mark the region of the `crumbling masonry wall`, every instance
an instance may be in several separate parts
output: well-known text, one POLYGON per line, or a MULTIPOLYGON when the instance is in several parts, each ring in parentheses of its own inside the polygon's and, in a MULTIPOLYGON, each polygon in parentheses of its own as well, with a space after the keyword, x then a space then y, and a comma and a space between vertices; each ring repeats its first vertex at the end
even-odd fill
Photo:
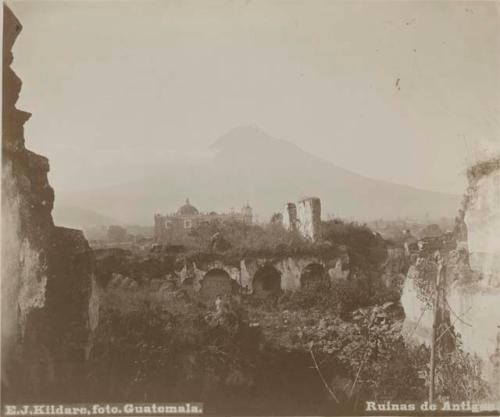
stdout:
POLYGON ((287 203, 284 208, 283 211, 282 218, 283 226, 288 230, 295 230, 297 222, 297 209, 295 203, 287 203))
POLYGON ((500 172, 500 156, 476 165, 470 169, 468 174, 470 186, 464 201, 463 220, 467 227, 468 233, 468 244, 471 268, 482 274, 484 278, 483 284, 491 286, 500 287, 500 172))
POLYGON ((319 198, 315 197, 309 197, 299 200, 298 204, 292 203, 287 203, 284 208, 282 218, 283 225, 288 231, 296 230, 303 236, 312 241, 316 241, 320 238, 321 232, 321 202, 319 198))
MULTIPOLYGON (((482 376, 489 382, 493 398, 500 399, 500 361, 499 352, 500 319, 498 313, 498 306, 500 302, 500 240, 498 232, 500 228, 500 158, 494 158, 478 163, 469 169, 469 186, 464 196, 463 206, 460 210, 454 235, 457 241, 456 249, 450 251, 446 256, 447 277, 446 282, 446 304, 443 308, 450 314, 455 331, 460 335, 464 350, 479 357, 481 361, 482 376)), ((418 266, 429 261, 432 254, 419 253, 415 262, 410 268, 404 286, 401 301, 405 311, 405 335, 408 339, 422 343, 429 343, 432 325, 432 309, 418 285, 418 281, 427 278, 434 279, 434 273, 424 274, 418 266)))
POLYGON ((320 238, 321 216, 321 202, 319 198, 315 197, 305 198, 299 201, 297 205, 297 227, 301 234, 312 241, 316 241, 320 238))
POLYGON ((55 226, 51 215, 54 199, 54 193, 48 182, 47 175, 49 167, 48 159, 25 149, 24 125, 31 115, 15 107, 22 85, 21 81, 10 67, 13 60, 12 47, 22 27, 8 7, 4 6, 3 48, 2 167, 2 282, 2 398, 4 402, 53 401, 73 401, 81 399, 84 352, 88 337, 88 301, 90 293, 90 280, 92 265, 90 248, 80 231, 55 226))

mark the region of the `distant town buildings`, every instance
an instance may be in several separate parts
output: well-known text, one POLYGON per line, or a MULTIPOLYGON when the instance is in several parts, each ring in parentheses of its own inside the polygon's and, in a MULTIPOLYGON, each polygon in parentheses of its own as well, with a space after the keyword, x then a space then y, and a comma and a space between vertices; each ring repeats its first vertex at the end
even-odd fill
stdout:
POLYGON ((221 221, 219 222, 236 221, 251 224, 253 219, 253 214, 252 209, 247 203, 239 212, 219 213, 214 212, 206 213, 200 213, 197 208, 192 205, 187 198, 185 204, 180 207, 175 213, 165 215, 159 214, 154 214, 154 236, 157 241, 163 241, 172 242, 179 241, 188 236, 190 230, 203 223, 208 223, 212 221, 221 221))
POLYGON ((296 230, 304 236, 312 241, 316 241, 320 238, 321 220, 321 200, 317 197, 308 197, 300 200, 296 203, 287 203, 284 208, 282 218, 283 226, 288 230, 296 230))
MULTIPOLYGON (((164 215, 160 214, 154 214, 154 237, 156 241, 169 243, 182 242, 185 238, 189 236, 190 231, 203 223, 209 223, 215 221, 223 222, 232 221, 236 221, 248 224, 253 224, 253 209, 247 204, 242 207, 240 211, 235 211, 223 213, 210 212, 208 213, 202 213, 186 199, 185 203, 174 213, 164 215)), ((278 216, 276 221, 281 222, 285 229, 292 231, 297 231, 306 238, 314 242, 320 240, 321 230, 321 200, 317 197, 308 197, 302 199, 295 203, 286 203, 283 212, 278 216)))

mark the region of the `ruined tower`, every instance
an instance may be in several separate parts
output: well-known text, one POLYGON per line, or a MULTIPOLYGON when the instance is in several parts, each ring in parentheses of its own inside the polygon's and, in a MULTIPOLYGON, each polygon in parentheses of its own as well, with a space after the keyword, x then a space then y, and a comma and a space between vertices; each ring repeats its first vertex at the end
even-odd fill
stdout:
POLYGON ((295 203, 290 203, 285 204, 282 217, 283 225, 287 230, 295 230, 297 225, 297 209, 295 203))
POLYGON ((321 218, 321 200, 317 197, 309 197, 299 200, 298 204, 292 203, 287 203, 284 208, 282 219, 283 225, 288 231, 296 230, 304 237, 312 241, 316 241, 320 238, 321 218))
POLYGON ((303 236, 313 241, 318 240, 320 236, 321 218, 321 200, 317 197, 308 197, 300 200, 297 204, 297 228, 303 236))

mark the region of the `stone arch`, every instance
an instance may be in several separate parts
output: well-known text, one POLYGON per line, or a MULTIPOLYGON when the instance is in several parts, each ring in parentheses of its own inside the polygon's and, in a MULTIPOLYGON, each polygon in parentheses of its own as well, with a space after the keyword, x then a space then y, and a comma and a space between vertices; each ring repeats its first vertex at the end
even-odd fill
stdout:
POLYGON ((267 264, 258 269, 254 275, 252 286, 253 288, 253 293, 257 295, 267 295, 281 291, 281 274, 273 265, 267 264))
POLYGON ((327 279, 327 272, 325 268, 322 264, 316 262, 312 262, 305 266, 302 271, 300 278, 300 283, 302 289, 306 287, 327 279))
POLYGON ((235 282, 225 270, 218 268, 213 268, 206 273, 200 283, 200 295, 208 301, 210 302, 216 300, 217 297, 227 298, 231 296, 231 294, 235 293, 235 282))

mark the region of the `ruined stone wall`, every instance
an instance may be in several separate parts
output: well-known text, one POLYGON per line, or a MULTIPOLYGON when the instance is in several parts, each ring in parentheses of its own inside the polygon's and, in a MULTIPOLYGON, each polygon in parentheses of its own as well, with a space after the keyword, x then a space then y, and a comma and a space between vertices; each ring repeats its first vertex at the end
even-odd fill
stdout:
POLYGON ((25 149, 24 124, 31 115, 15 108, 21 89, 21 81, 11 68, 13 43, 21 30, 21 24, 8 8, 4 6, 3 53, 2 164, 2 386, 3 401, 57 400, 69 400, 81 398, 83 355, 88 336, 88 303, 92 262, 90 248, 80 231, 54 226, 51 214, 55 194, 47 181, 49 166, 48 159, 25 149))
POLYGON ((347 256, 326 260, 317 257, 309 256, 303 256, 301 257, 265 258, 259 258, 241 259, 238 267, 227 264, 223 261, 219 260, 203 263, 195 263, 185 264, 183 268, 177 272, 181 281, 192 279, 192 284, 195 291, 199 291, 200 287, 200 283, 208 272, 216 269, 225 271, 231 279, 235 281, 246 292, 253 293, 253 281, 257 271, 267 265, 273 267, 281 275, 281 290, 294 291, 301 288, 301 276, 309 265, 321 265, 331 280, 343 279, 347 279, 350 272, 348 268, 349 260, 347 256))
POLYGON ((470 178, 471 182, 471 186, 466 201, 467 206, 464 215, 464 221, 467 227, 468 233, 468 246, 470 254, 470 259, 471 267, 483 275, 485 285, 500 287, 500 173, 500 167, 487 174, 474 178, 470 178))
POLYGON ((293 203, 287 203, 284 208, 283 210, 282 219, 283 225, 286 229, 290 231, 295 230, 297 223, 297 209, 295 204, 293 203))
MULTIPOLYGON (((222 261, 214 261, 203 264, 198 264, 194 262, 190 265, 186 264, 179 274, 182 281, 191 277, 193 278, 193 286, 195 291, 199 291, 201 282, 207 273, 212 270, 219 269, 225 271, 229 276, 233 280, 242 288, 251 293, 253 290, 253 278, 258 269, 266 264, 270 264, 274 266, 274 262, 272 260, 260 259, 246 260, 242 259, 240 262, 239 268, 232 265, 227 264, 222 261)), ((284 274, 282 277, 282 287, 285 283, 293 281, 288 275, 284 274)))
POLYGON ((282 223, 285 228, 290 231, 297 230, 301 235, 310 240, 317 241, 321 235, 321 202, 319 198, 315 197, 301 199, 297 204, 288 202, 290 203, 285 204, 282 215, 282 223))
POLYGON ((187 260, 170 254, 165 260, 157 259, 154 263, 151 258, 134 257, 131 252, 114 249, 96 251, 96 274, 98 283, 103 288, 113 287, 128 288, 137 288, 137 282, 153 281, 157 280, 165 282, 171 279, 190 288, 195 292, 199 291, 203 280, 209 272, 217 270, 222 271, 241 289, 237 292, 251 294, 254 289, 253 285, 256 274, 264 267, 273 267, 281 277, 281 290, 295 291, 301 288, 301 277, 310 265, 319 266, 324 270, 324 274, 332 281, 347 279, 350 273, 349 266, 349 257, 346 253, 332 259, 306 255, 266 257, 248 257, 237 260, 233 258, 225 259, 223 255, 217 257, 202 255, 187 260))
MULTIPOLYGON (((457 247, 446 254, 446 286, 445 291, 446 305, 444 306, 456 331, 461 337, 464 351, 477 355, 481 360, 483 377, 494 387, 500 386, 498 365, 500 358, 495 356, 500 323, 498 308, 500 304, 499 266, 500 252, 500 238, 498 232, 500 228, 500 164, 490 159, 486 165, 479 164, 471 168, 469 175, 470 185, 465 195, 456 230, 457 247)), ((418 282, 425 275, 419 267, 433 254, 419 253, 414 263, 410 268, 404 286, 401 300, 406 316, 404 328, 406 337, 420 343, 430 343, 432 323, 432 311, 428 295, 423 294, 418 282)), ((428 278, 434 279, 430 270, 428 278)), ((500 393, 493 394, 500 398, 500 393)))
MULTIPOLYGON (((459 334, 464 351, 476 355, 480 358, 482 375, 492 386, 498 386, 498 377, 495 373, 495 364, 498 359, 493 355, 496 350, 496 340, 499 332, 498 309, 500 298, 500 288, 483 288, 476 283, 464 284, 456 281, 447 286, 445 294, 446 302, 441 307, 448 315, 455 331, 459 334)), ((403 328, 403 335, 410 341, 429 345, 431 340, 433 318, 431 305, 429 300, 422 297, 421 291, 412 276, 416 271, 411 268, 403 289, 401 303, 405 312, 405 320, 403 328)))
POLYGON ((321 218, 321 203, 320 199, 316 197, 306 198, 299 201, 297 205, 297 228, 303 236, 314 241, 318 240, 320 236, 321 218))

